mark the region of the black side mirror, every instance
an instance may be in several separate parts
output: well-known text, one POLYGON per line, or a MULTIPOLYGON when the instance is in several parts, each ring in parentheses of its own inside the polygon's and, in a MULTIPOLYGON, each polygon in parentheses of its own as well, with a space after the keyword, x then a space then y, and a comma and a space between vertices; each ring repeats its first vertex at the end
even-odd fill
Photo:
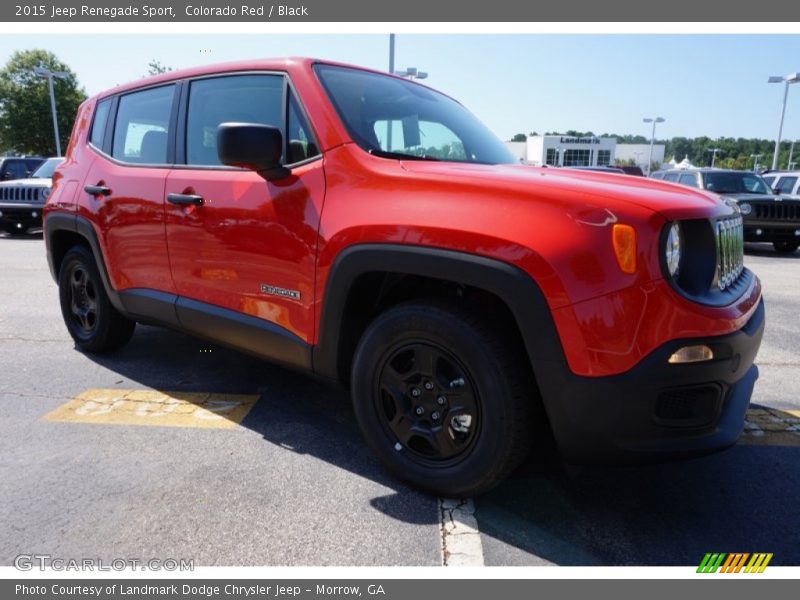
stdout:
POLYGON ((218 156, 222 164, 249 169, 255 171, 267 181, 278 180, 286 177, 290 174, 290 170, 279 163, 283 150, 283 141, 281 131, 277 128, 262 124, 248 123, 227 122, 219 125, 217 132, 217 146, 218 156))

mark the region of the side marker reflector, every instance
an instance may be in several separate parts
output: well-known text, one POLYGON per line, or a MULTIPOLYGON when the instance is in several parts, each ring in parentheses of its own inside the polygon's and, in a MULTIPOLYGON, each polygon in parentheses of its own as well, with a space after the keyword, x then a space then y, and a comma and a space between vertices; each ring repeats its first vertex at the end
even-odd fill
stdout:
POLYGON ((614 224, 612 231, 612 241, 615 254, 619 267, 624 273, 631 274, 636 271, 636 235, 635 230, 632 226, 625 224, 614 224))

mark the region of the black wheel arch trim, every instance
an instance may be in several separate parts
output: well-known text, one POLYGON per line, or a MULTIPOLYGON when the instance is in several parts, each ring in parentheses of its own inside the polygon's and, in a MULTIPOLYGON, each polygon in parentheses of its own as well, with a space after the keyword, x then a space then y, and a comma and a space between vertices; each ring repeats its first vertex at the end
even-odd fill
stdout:
POLYGON ((545 296, 533 278, 518 267, 499 260, 464 252, 429 247, 378 243, 353 245, 341 251, 332 264, 327 279, 320 323, 318 344, 313 348, 313 364, 315 373, 326 379, 341 381, 339 347, 342 321, 351 287, 360 276, 372 272, 380 272, 427 277, 470 286, 492 293, 507 305, 515 320, 537 377, 542 363, 559 362, 566 367, 566 359, 545 296))

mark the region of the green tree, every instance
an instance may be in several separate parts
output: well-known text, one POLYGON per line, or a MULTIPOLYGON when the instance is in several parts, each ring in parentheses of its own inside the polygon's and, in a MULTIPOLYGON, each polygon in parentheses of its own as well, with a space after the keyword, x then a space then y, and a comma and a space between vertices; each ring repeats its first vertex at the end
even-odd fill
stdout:
POLYGON ((59 130, 62 149, 66 148, 79 104, 87 97, 84 91, 79 85, 76 75, 52 53, 39 49, 15 51, 0 73, 0 150, 13 150, 21 153, 53 156, 56 150, 49 92, 47 80, 34 75, 33 69, 38 66, 67 73, 66 79, 53 79, 59 130))
POLYGON ((157 59, 152 59, 148 64, 148 70, 147 75, 151 76, 166 73, 172 71, 172 67, 167 66, 163 64, 157 59))
POLYGON ((524 142, 527 140, 527 136, 523 133, 517 133, 512 137, 510 141, 513 142, 524 142))

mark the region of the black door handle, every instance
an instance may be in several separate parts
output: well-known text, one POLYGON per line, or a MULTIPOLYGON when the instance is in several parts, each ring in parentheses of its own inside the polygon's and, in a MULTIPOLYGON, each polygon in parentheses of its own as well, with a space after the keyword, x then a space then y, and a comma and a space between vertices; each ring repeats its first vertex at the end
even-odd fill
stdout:
POLYGON ((103 196, 107 196, 111 194, 111 190, 107 186, 101 185, 86 185, 84 189, 86 193, 95 196, 101 195, 103 196))
POLYGON ((171 203, 179 205, 190 205, 201 206, 203 203, 203 197, 198 195, 190 194, 169 193, 167 196, 167 200, 171 203))

